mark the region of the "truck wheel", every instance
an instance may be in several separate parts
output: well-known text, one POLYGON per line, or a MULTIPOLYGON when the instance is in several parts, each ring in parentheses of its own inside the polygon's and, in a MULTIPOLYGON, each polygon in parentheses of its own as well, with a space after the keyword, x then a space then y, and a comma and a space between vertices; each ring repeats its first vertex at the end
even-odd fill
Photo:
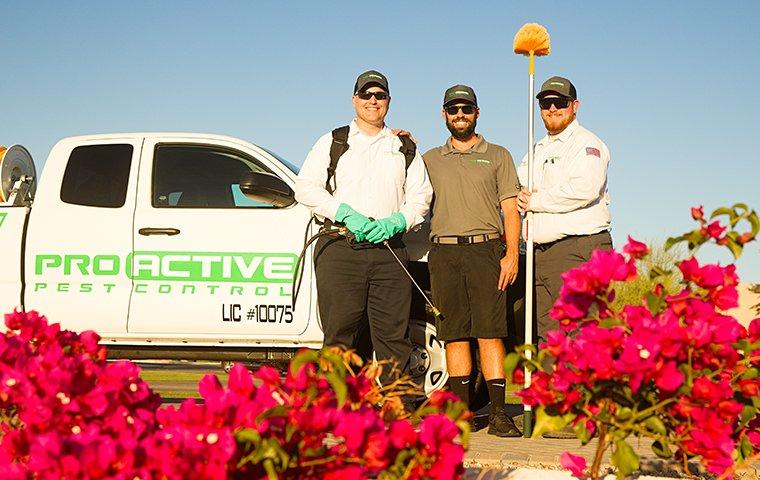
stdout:
POLYGON ((235 362, 229 361, 222 361, 221 364, 221 366, 224 372, 229 374, 235 362))
POLYGON ((444 345, 442 341, 438 340, 435 325, 422 320, 412 319, 409 324, 412 347, 409 365, 409 371, 412 378, 424 391, 428 396, 435 391, 443 388, 447 385, 448 377, 444 345))

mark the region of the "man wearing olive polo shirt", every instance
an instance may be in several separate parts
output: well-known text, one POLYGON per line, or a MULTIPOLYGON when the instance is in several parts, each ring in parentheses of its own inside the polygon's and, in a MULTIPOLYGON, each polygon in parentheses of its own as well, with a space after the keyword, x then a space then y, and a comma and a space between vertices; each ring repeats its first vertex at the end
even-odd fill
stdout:
MULTIPOLYGON (((576 117, 580 104, 575 86, 566 78, 555 76, 544 82, 537 96, 547 135, 536 143, 533 167, 533 192, 522 189, 517 199, 520 212, 533 211, 533 225, 535 248, 535 295, 538 336, 545 340, 547 331, 558 328, 558 324, 550 316, 551 309, 558 296, 562 283, 561 274, 589 260, 593 249, 611 249, 609 198, 607 187, 607 171, 610 155, 607 146, 594 134, 579 124, 576 117)), ((527 185, 527 155, 517 169, 522 184, 527 185)))
POLYGON ((475 133, 479 111, 475 92, 469 86, 456 85, 445 91, 442 114, 451 136, 443 146, 432 149, 423 155, 434 191, 431 231, 432 246, 428 259, 433 299, 446 318, 437 325, 439 338, 444 340, 451 390, 465 401, 469 402, 469 386, 472 367, 470 352, 470 338, 477 338, 483 374, 487 382, 491 405, 488 434, 504 437, 516 437, 522 435, 505 411, 505 380, 502 366, 505 353, 503 338, 507 335, 505 290, 516 278, 518 267, 518 247, 520 223, 516 202, 519 184, 511 155, 504 147, 489 143, 480 135, 475 133), (505 231, 507 247, 506 254, 501 238, 505 231))

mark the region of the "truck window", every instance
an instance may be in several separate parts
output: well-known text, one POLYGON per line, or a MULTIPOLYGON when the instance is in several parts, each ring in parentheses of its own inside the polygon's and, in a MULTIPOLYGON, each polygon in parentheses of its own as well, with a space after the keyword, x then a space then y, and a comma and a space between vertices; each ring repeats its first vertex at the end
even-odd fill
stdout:
POLYGON ((239 186, 240 179, 244 173, 250 171, 274 173, 259 161, 238 151, 215 146, 162 144, 156 147, 153 169, 153 186, 152 203, 153 207, 194 208, 239 208, 243 207, 274 208, 271 204, 253 201, 243 195, 239 186))
POLYGON ((126 197, 133 150, 133 146, 128 144, 106 144, 100 145, 79 146, 73 149, 68 161, 63 178, 60 197, 63 202, 72 204, 99 207, 118 208, 124 205, 126 197))

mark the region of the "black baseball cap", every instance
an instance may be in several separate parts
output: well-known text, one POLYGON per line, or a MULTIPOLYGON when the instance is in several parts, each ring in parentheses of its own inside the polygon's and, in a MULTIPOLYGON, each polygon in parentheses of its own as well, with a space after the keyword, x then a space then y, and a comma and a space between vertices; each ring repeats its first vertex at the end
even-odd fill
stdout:
POLYGON ((577 100, 577 94, 575 86, 566 78, 557 76, 553 76, 543 83, 540 91, 535 97, 539 99, 549 94, 554 94, 574 100, 577 100))
POLYGON ((477 98, 473 89, 465 85, 459 84, 451 87, 444 93, 443 105, 446 106, 451 103, 458 101, 463 101, 477 106, 477 98))
POLYGON ((387 78, 380 72, 374 70, 370 70, 363 73, 358 76, 354 86, 354 94, 365 90, 369 86, 373 84, 382 88, 389 93, 389 90, 387 78))

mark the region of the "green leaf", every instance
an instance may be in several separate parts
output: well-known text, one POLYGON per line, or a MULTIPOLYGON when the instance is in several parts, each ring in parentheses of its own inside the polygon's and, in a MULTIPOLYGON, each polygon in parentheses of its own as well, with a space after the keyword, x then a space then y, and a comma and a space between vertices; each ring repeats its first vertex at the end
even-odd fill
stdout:
POLYGON ((290 361, 290 370, 291 374, 295 375, 305 364, 310 363, 317 363, 319 360, 319 356, 317 352, 313 350, 304 350, 296 354, 297 355, 290 361))
POLYGON ((277 405, 266 410, 259 414, 256 418, 256 422, 259 423, 268 418, 275 416, 284 416, 288 414, 289 407, 282 405, 277 405))
POLYGON ((757 213, 753 210, 749 214, 747 219, 751 226, 751 232, 755 237, 760 231, 760 219, 757 213))
POLYGON ((656 415, 652 415, 645 420, 644 424, 647 429, 652 432, 662 435, 667 435, 667 431, 665 425, 661 419, 656 415))
POLYGON ((695 230, 687 234, 687 238, 689 249, 693 250, 701 245, 707 241, 706 237, 702 234, 700 230, 695 230))
POLYGON ((543 433, 548 432, 561 430, 576 417, 576 414, 570 413, 560 416, 561 415, 551 415, 546 412, 545 407, 541 406, 537 408, 535 416, 536 420, 531 438, 540 438, 543 433))
POLYGON ((668 250, 674 246, 675 245, 685 240, 686 240, 686 235, 681 235, 683 236, 675 237, 670 237, 665 241, 664 246, 664 250, 668 250))
POLYGON ((744 380, 745 379, 754 379, 758 377, 759 372, 757 368, 750 368, 741 374, 740 379, 744 380))
POLYGON ((757 408, 753 406, 749 405, 745 405, 740 414, 740 425, 746 425, 750 421, 755 418, 758 413, 757 408))
POLYGON ((667 441, 662 441, 658 440, 652 443, 652 450, 659 458, 668 459, 672 458, 673 453, 671 450, 667 441))
POLYGON ((733 345, 735 349, 739 350, 742 352, 751 352, 752 350, 750 342, 746 339, 742 339, 737 342, 733 345))
POLYGON ((615 442, 615 449, 611 456, 611 463, 617 467, 617 479, 622 480, 634 472, 639 469, 639 458, 630 445, 629 446, 625 440, 619 440, 615 442))
POLYGON ((261 441, 261 437, 258 431, 254 429, 249 428, 236 431, 234 435, 237 441, 242 442, 246 442, 256 444, 261 441))
POLYGON ((618 409, 615 413, 615 418, 620 421, 624 421, 630 419, 632 415, 632 409, 628 407, 623 407, 618 409))
POLYGON ((710 216, 710 219, 713 219, 718 216, 722 215, 726 215, 730 217, 735 216, 735 210, 733 209, 737 206, 735 204, 734 208, 723 207, 718 208, 713 211, 710 216))
POLYGON ((520 356, 518 353, 509 353, 505 358, 503 364, 504 371, 507 378, 512 378, 512 374, 519 364, 520 356))
POLYGON ((345 403, 347 396, 348 392, 348 388, 345 382, 345 378, 337 373, 333 371, 334 372, 329 372, 325 375, 332 388, 335 393, 338 404, 338 408, 341 408, 345 403))
POLYGON ((655 314, 659 312, 664 307, 665 301, 662 297, 651 292, 648 292, 646 295, 647 305, 650 311, 655 314))
POLYGON ((332 368, 327 369, 338 373, 343 378, 346 374, 346 367, 344 363, 343 358, 339 354, 332 352, 326 348, 323 348, 320 352, 319 359, 323 361, 327 361, 332 368))
POLYGON ((743 250, 743 246, 741 245, 732 238, 728 238, 728 242, 726 246, 731 252, 735 260, 741 256, 743 250))
POLYGON ((741 442, 739 450, 741 457, 740 461, 746 459, 752 456, 753 452, 753 446, 749 440, 747 436, 744 436, 741 442))
POLYGON ((607 329, 623 325, 623 322, 619 319, 615 317, 609 317, 599 321, 599 326, 602 328, 607 328, 607 329))
POLYGON ((591 432, 586 427, 586 421, 582 421, 575 425, 573 429, 576 434, 583 445, 588 444, 592 438, 591 432))

